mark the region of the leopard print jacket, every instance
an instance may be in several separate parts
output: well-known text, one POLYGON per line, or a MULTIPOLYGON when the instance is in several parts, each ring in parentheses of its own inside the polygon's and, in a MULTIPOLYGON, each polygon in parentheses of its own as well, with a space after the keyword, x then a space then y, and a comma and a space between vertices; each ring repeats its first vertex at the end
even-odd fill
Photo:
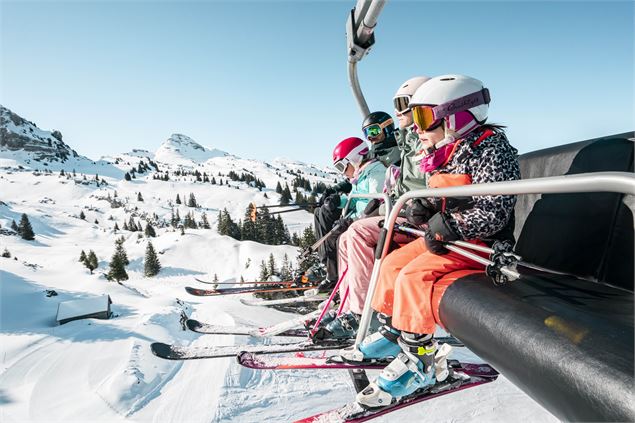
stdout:
MULTIPOLYGON (((510 144, 502 130, 495 130, 493 134, 487 137, 474 147, 473 144, 483 132, 476 130, 466 136, 457 147, 454 154, 448 163, 444 167, 434 170, 432 174, 441 173, 464 174, 471 175, 472 183, 476 184, 514 180, 520 179, 520 173, 517 150, 510 144)), ((473 201, 472 208, 446 213, 447 220, 451 227, 463 240, 480 239, 487 239, 504 229, 510 222, 513 216, 516 197, 507 195, 487 196, 472 197, 473 201)))

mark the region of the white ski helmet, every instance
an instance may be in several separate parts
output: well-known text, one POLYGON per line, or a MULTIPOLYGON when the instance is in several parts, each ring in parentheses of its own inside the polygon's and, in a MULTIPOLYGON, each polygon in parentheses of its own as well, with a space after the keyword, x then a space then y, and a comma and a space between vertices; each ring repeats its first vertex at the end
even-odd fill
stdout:
MULTIPOLYGON (((417 90, 412 97, 410 103, 410 107, 420 105, 425 105, 434 106, 441 105, 468 95, 487 90, 480 80, 463 75, 453 74, 448 74, 435 77, 430 79, 417 90)), ((479 124, 483 124, 486 120, 488 116, 489 93, 487 96, 487 101, 483 104, 467 109, 479 124)))
POLYGON ((424 76, 418 76, 409 79, 402 84, 394 95, 393 99, 395 110, 400 113, 404 113, 408 111, 409 107, 410 100, 417 90, 422 84, 431 78, 424 76))

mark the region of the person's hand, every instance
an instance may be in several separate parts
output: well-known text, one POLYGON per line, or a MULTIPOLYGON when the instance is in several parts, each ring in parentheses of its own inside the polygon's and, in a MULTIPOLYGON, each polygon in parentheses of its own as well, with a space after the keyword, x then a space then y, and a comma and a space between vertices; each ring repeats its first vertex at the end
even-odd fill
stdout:
POLYGON ((434 209, 431 206, 426 200, 420 199, 415 199, 407 206, 406 210, 405 215, 409 223, 416 226, 421 226, 427 222, 435 213, 434 209))
POLYGON ((338 225, 338 230, 342 232, 346 231, 351 224, 353 223, 353 219, 349 218, 341 218, 334 222, 334 226, 338 225))
POLYGON ((371 199, 368 203, 363 212, 364 216, 367 217, 375 216, 379 215, 379 209, 381 205, 381 200, 377 199, 371 199))
POLYGON ((324 206, 328 208, 330 211, 334 211, 340 207, 341 201, 340 196, 337 194, 331 194, 326 198, 324 202, 324 206))
POLYGON ((443 255, 449 253, 449 251, 445 246, 444 242, 461 239, 452 228, 447 221, 447 217, 442 213, 437 213, 428 220, 427 227, 425 231, 425 237, 424 237, 428 250, 437 255, 443 255))

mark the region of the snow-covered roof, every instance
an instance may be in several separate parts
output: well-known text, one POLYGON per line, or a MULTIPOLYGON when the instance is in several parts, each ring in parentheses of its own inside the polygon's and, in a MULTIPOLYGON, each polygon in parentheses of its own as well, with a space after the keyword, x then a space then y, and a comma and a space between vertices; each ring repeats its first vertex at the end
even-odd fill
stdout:
POLYGON ((57 317, 57 321, 61 321, 76 317, 84 316, 96 313, 107 311, 109 306, 112 302, 108 294, 103 296, 60 302, 58 306, 57 317))

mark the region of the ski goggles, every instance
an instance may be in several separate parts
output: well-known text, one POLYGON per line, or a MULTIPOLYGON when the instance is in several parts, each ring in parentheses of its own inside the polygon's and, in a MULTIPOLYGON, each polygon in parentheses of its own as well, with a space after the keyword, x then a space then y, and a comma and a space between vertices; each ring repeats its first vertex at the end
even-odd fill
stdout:
POLYGON ((380 123, 371 124, 367 126, 362 128, 364 134, 367 139, 371 141, 379 137, 383 133, 383 129, 388 126, 394 123, 392 118, 380 123))
POLYGON ((410 111, 409 109, 409 105, 411 97, 407 95, 406 96, 402 96, 396 97, 393 99, 394 107, 397 113, 402 114, 404 114, 410 111))
POLYGON ((342 158, 334 163, 334 166, 337 171, 343 174, 345 173, 347 167, 350 162, 347 158, 342 158))
POLYGON ((425 105, 416 105, 411 107, 413 114, 413 120, 419 129, 426 131, 434 129, 439 126, 444 118, 461 111, 465 111, 477 106, 484 104, 488 104, 490 100, 489 92, 487 88, 483 88, 482 90, 459 98, 454 100, 437 106, 425 105))

